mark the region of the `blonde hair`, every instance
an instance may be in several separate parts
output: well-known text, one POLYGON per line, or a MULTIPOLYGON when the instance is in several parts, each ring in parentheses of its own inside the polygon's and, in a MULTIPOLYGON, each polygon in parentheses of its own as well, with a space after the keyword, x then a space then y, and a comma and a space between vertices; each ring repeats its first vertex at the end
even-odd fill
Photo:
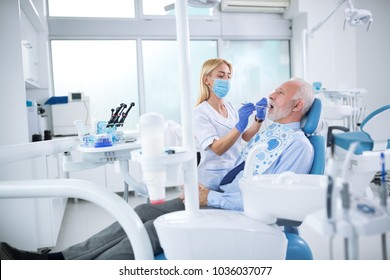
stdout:
POLYGON ((196 101, 196 106, 206 100, 210 97, 210 89, 205 83, 205 78, 213 71, 218 67, 223 64, 225 64, 228 66, 231 73, 232 75, 232 65, 227 61, 223 59, 210 59, 206 61, 205 61, 202 67, 201 73, 200 76, 200 86, 198 98, 197 103, 196 101))

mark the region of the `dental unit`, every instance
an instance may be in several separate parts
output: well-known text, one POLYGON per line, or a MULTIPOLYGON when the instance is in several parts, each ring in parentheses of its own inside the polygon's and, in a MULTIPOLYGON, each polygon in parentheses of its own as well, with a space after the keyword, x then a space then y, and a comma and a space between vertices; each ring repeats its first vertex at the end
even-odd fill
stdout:
POLYGON ((126 119, 130 111, 135 105, 134 101, 133 103, 132 101, 129 105, 128 109, 126 111, 124 110, 128 107, 127 106, 125 103, 121 103, 119 107, 116 108, 116 110, 112 109, 111 110, 112 114, 110 119, 107 123, 107 127, 115 127, 113 126, 119 127, 123 126, 124 122, 126 119))
POLYGON ((386 232, 390 232, 390 210, 388 206, 389 194, 384 181, 385 168, 390 162, 388 158, 390 154, 390 131, 383 126, 390 116, 390 105, 386 105, 369 114, 360 125, 360 131, 337 133, 332 134, 334 145, 332 156, 328 161, 327 171, 332 178, 333 189, 328 191, 329 204, 326 209, 332 212, 331 216, 325 214, 325 209, 309 214, 304 221, 321 234, 329 237, 340 236, 344 238, 346 259, 358 259, 358 236, 381 235, 383 259, 387 259, 386 232), (381 173, 381 183, 376 191, 377 195, 372 194, 372 188, 368 187, 379 169, 381 173))

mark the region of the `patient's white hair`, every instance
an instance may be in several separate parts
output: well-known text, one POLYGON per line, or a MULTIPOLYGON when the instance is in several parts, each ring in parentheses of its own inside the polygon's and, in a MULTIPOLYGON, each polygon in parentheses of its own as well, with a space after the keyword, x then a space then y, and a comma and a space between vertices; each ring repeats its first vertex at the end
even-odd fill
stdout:
POLYGON ((301 99, 305 100, 304 101, 304 105, 302 109, 302 114, 304 115, 308 112, 312 105, 314 101, 314 93, 312 85, 303 79, 294 77, 289 80, 294 81, 298 81, 300 84, 299 90, 297 92, 294 97, 294 100, 301 99))

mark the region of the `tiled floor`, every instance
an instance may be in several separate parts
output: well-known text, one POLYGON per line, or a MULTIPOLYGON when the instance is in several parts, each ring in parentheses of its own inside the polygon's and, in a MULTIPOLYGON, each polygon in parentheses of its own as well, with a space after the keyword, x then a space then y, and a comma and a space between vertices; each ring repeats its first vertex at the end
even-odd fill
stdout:
MULTIPOLYGON (((53 252, 61 250, 69 246, 85 240, 92 235, 114 222, 115 220, 112 216, 98 206, 86 201, 80 200, 76 203, 73 199, 69 199, 61 230, 56 247, 52 249, 53 252)), ((300 235, 309 245, 313 253, 314 259, 330 259, 330 239, 319 234, 307 225, 303 224, 300 228, 300 235)), ((379 235, 365 237, 359 237, 359 259, 367 260, 372 259, 378 260, 382 259, 382 255, 381 240, 379 235)), ((344 259, 344 240, 337 236, 333 241, 333 259, 344 259)), ((146 198, 129 194, 129 204, 133 207, 141 203, 145 203, 146 198)), ((179 191, 175 188, 169 188, 167 191, 167 199, 177 197, 179 191)), ((387 236, 387 254, 390 255, 390 233, 387 236)))

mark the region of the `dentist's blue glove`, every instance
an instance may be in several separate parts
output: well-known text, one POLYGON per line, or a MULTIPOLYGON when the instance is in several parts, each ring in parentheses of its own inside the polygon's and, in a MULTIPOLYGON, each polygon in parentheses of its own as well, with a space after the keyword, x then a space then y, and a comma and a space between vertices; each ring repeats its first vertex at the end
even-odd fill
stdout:
POLYGON ((268 104, 267 99, 268 98, 262 98, 261 100, 256 103, 256 119, 262 121, 264 121, 268 104))
POLYGON ((255 109, 255 107, 253 103, 246 103, 238 110, 239 120, 235 127, 241 133, 243 133, 248 124, 248 119, 249 117, 255 109))

